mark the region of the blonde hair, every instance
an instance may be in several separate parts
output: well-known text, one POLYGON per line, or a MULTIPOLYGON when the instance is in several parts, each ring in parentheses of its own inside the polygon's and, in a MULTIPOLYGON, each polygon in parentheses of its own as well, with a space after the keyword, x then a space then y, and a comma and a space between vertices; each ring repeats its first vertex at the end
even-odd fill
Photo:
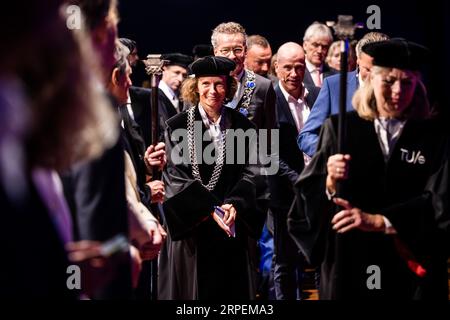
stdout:
MULTIPOLYGON (((182 83, 181 92, 182 100, 187 103, 194 106, 198 104, 200 99, 199 100, 198 85, 198 78, 188 78, 182 83)), ((226 87, 227 85, 227 91, 226 96, 224 102, 231 101, 233 98, 237 89, 237 82, 232 76, 227 76, 226 87)))
POLYGON ((234 22, 225 22, 227 23, 222 23, 220 24, 213 30, 211 38, 211 43, 214 49, 218 47, 218 38, 219 34, 234 34, 241 33, 244 37, 244 45, 246 45, 247 39, 247 35, 245 30, 241 24, 234 22))
MULTIPOLYGON (((375 75, 379 74, 384 71, 388 71, 392 69, 390 68, 375 66, 371 69, 371 74, 369 78, 365 83, 365 85, 360 87, 355 93, 352 100, 352 105, 361 118, 372 121, 379 116, 371 78, 375 75)), ((430 107, 425 86, 421 80, 419 74, 417 74, 417 82, 413 98, 410 104, 403 114, 403 116, 409 119, 423 119, 430 116, 430 107)))
POLYGON ((329 65, 331 61, 332 57, 334 53, 335 48, 340 48, 341 41, 334 41, 330 46, 326 57, 325 62, 329 65))
POLYGON ((357 42, 355 49, 357 58, 360 58, 362 51, 362 47, 367 44, 387 40, 389 40, 389 36, 383 33, 377 32, 370 32, 366 34, 357 42))
POLYGON ((97 56, 91 45, 91 41, 83 30, 69 30, 65 25, 65 17, 59 16, 50 22, 53 30, 59 30, 59 32, 40 34, 32 29, 27 31, 29 37, 37 41, 27 41, 23 38, 17 40, 27 53, 26 57, 21 56, 16 72, 19 78, 23 81, 29 102, 30 116, 30 122, 27 133, 26 145, 28 160, 30 164, 58 170, 64 170, 76 163, 97 157, 107 148, 111 147, 117 140, 118 135, 116 115, 100 86, 101 80, 97 56))

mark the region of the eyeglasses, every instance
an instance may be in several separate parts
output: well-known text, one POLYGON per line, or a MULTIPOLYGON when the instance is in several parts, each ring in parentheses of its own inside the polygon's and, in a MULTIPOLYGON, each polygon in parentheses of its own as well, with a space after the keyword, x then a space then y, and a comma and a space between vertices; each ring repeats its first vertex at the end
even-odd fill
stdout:
POLYGON ((219 50, 220 54, 224 56, 229 56, 232 51, 234 55, 237 56, 242 55, 244 51, 244 47, 242 47, 238 46, 240 47, 228 48, 223 48, 219 50))

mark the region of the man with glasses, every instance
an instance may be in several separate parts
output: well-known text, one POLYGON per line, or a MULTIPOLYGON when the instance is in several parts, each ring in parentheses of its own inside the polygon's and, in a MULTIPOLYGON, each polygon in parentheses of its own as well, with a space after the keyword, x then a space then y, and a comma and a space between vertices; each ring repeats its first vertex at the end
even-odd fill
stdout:
POLYGON ((329 28, 324 24, 316 22, 307 28, 304 35, 303 42, 303 46, 306 56, 306 70, 304 80, 305 85, 309 86, 313 85, 320 88, 322 85, 323 79, 327 76, 329 71, 324 63, 327 55, 328 50, 333 40, 332 34, 329 28))
POLYGON ((251 71, 244 68, 244 63, 247 52, 247 45, 246 47, 247 36, 244 29, 240 24, 233 22, 219 24, 213 31, 211 40, 214 50, 214 55, 226 57, 231 59, 236 63, 236 67, 231 73, 238 83, 238 89, 234 98, 227 106, 236 109, 246 116, 260 129, 271 129, 275 128, 276 121, 275 116, 275 93, 270 80, 258 75, 251 71))

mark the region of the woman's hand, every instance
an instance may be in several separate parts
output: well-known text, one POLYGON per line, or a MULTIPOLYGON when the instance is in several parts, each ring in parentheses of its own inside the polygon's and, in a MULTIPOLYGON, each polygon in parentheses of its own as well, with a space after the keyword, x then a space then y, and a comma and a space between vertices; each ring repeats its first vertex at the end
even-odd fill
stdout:
POLYGON ((334 203, 344 208, 344 209, 334 215, 331 222, 334 230, 335 230, 339 233, 343 233, 353 229, 359 229, 363 231, 370 232, 385 232, 385 226, 383 216, 379 214, 370 214, 362 212, 359 208, 353 208, 349 202, 343 199, 339 198, 333 198, 334 203))
POLYGON ((220 207, 225 211, 225 214, 223 218, 224 223, 230 227, 234 224, 236 217, 237 212, 236 211, 232 204, 225 204, 220 207))
POLYGON ((234 207, 230 204, 225 204, 220 207, 224 212, 224 214, 222 218, 214 211, 212 214, 213 219, 214 219, 221 229, 223 229, 229 237, 233 236, 231 229, 233 225, 235 222, 237 212, 236 211, 234 207))
POLYGON ((336 192, 336 181, 347 179, 348 177, 349 161, 351 160, 351 156, 348 154, 342 155, 344 154, 336 154, 328 157, 327 168, 327 174, 328 172, 326 183, 327 190, 332 194, 336 192))

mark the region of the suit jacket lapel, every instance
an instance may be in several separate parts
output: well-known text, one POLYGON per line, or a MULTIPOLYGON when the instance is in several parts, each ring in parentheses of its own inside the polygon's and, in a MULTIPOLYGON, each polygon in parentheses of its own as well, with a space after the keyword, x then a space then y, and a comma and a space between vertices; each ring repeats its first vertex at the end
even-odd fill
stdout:
POLYGON ((358 90, 359 85, 358 76, 357 78, 357 73, 358 72, 354 71, 350 73, 349 72, 347 79, 347 83, 348 91, 352 90, 352 92, 356 91, 357 88, 358 90))
POLYGON ((310 73, 307 68, 306 68, 304 76, 304 80, 303 81, 305 85, 310 86, 315 86, 315 84, 312 78, 310 73))
POLYGON ((144 106, 140 103, 139 98, 136 92, 130 88, 129 92, 131 101, 131 105, 135 119, 137 119, 141 117, 145 109, 145 106, 144 106))
POLYGON ((296 124, 292 114, 290 110, 289 105, 284 96, 281 90, 278 85, 277 85, 275 89, 277 98, 277 102, 279 106, 279 111, 281 111, 285 116, 289 123, 295 127, 296 127, 296 124))
POLYGON ((306 96, 305 100, 307 104, 307 106, 311 109, 313 106, 315 100, 313 96, 310 91, 310 93, 306 96))
POLYGON ((161 110, 161 106, 166 115, 167 119, 177 114, 177 112, 174 106, 170 100, 164 93, 161 89, 157 89, 159 90, 158 95, 159 93, 159 101, 162 102, 160 107, 159 105, 159 110, 161 110))

